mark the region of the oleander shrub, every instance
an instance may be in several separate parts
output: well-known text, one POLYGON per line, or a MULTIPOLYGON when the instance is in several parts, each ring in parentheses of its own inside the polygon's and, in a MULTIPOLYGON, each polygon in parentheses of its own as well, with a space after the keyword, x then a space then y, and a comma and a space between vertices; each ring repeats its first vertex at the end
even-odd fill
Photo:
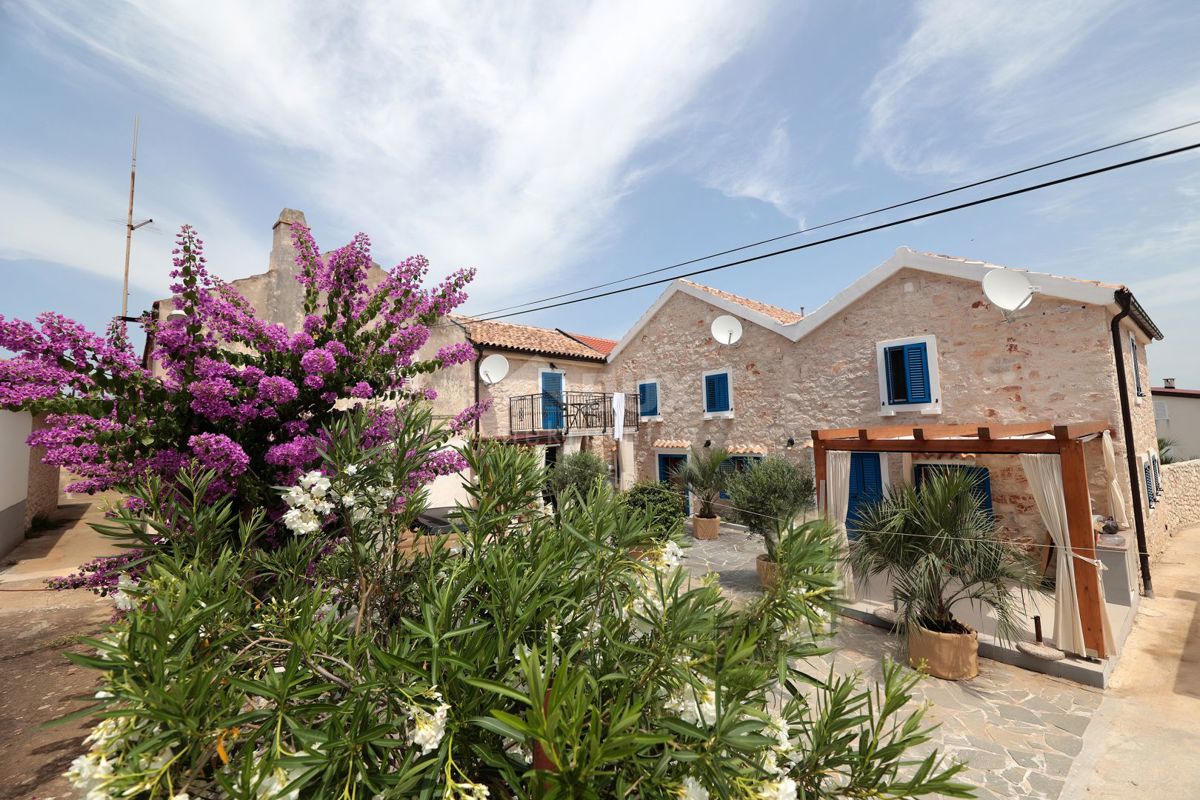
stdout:
POLYGON ((539 507, 544 472, 531 451, 493 443, 477 444, 464 453, 475 477, 452 543, 401 555, 394 534, 411 510, 381 502, 404 475, 403 454, 365 458, 349 422, 321 466, 281 492, 290 508, 318 515, 325 524, 299 532, 273 550, 250 545, 268 521, 265 513, 240 514, 233 499, 209 500, 213 474, 191 475, 166 503, 152 495, 164 484, 142 486, 144 506, 110 521, 110 531, 140 545, 150 535, 175 543, 155 550, 139 583, 127 589, 130 612, 92 643, 96 654, 73 657, 101 675, 89 752, 73 763, 69 777, 90 798, 612 798, 913 797, 935 793, 966 797, 958 766, 908 752, 929 737, 919 709, 908 710, 910 679, 886 664, 880 685, 813 671, 812 659, 828 651, 827 622, 834 609, 834 534, 823 522, 789 530, 776 555, 784 579, 741 608, 730 605, 713 581, 698 581, 679 568, 677 546, 661 546, 650 560, 630 557, 631 548, 658 546, 648 512, 632 508, 603 483, 552 516, 539 507), (187 542, 206 542, 211 551, 198 558, 187 542))

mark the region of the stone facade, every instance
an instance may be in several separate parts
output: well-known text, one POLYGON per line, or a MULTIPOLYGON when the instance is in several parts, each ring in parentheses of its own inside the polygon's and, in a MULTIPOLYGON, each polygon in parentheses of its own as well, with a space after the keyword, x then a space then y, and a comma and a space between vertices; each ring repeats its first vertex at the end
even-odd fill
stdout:
MULTIPOLYGON (((910 268, 898 271, 796 341, 743 317, 743 337, 734 345, 718 345, 709 332, 713 318, 727 312, 691 293, 675 292, 614 355, 607 380, 614 385, 633 387, 641 380, 658 379, 661 421, 644 422, 636 440, 636 461, 640 477, 656 476, 656 441, 676 445, 757 446, 792 459, 811 459, 810 436, 812 429, 895 425, 1105 421, 1110 424, 1119 464, 1125 462, 1108 307, 1039 295, 1009 323, 987 302, 977 281, 910 268), (882 403, 876 344, 914 336, 934 336, 940 390, 935 413, 900 412, 890 416, 882 403), (706 420, 703 408, 702 374, 722 367, 731 370, 732 417, 706 420)), ((1045 539, 1044 528, 1016 456, 921 458, 916 460, 938 460, 985 466, 989 470, 997 522, 1014 534, 1045 539)), ((1084 446, 1095 513, 1109 514, 1099 440, 1084 446)), ((1153 443, 1153 407, 1148 401, 1134 407, 1134 433, 1139 451, 1153 443)), ((912 458, 884 454, 886 482, 912 479, 912 458)), ((1128 474, 1121 468, 1118 480, 1128 495, 1128 474)), ((1147 369, 1141 333, 1140 368, 1147 369)))

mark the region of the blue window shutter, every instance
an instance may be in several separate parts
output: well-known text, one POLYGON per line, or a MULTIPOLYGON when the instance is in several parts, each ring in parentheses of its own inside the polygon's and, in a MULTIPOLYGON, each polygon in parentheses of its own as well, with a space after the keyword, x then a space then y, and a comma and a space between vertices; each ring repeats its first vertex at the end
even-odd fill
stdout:
POLYGON ((1141 381, 1140 371, 1138 357, 1138 351, 1136 337, 1130 333, 1131 365, 1135 383, 1135 387, 1137 396, 1144 396, 1144 393, 1141 381))
POLYGON ((907 403, 927 403, 931 401, 929 368, 927 354, 927 346, 925 342, 904 345, 904 364, 907 381, 908 392, 907 403))
POLYGON ((1147 505, 1152 508, 1155 506, 1155 495, 1153 489, 1153 480, 1150 463, 1146 460, 1143 464, 1144 481, 1147 497, 1147 505))
POLYGON ((657 384, 653 382, 639 383, 639 414, 644 417, 653 416, 658 416, 658 411, 657 384))
POLYGON ((710 413, 730 411, 729 382, 727 373, 719 373, 705 376, 705 411, 710 413))

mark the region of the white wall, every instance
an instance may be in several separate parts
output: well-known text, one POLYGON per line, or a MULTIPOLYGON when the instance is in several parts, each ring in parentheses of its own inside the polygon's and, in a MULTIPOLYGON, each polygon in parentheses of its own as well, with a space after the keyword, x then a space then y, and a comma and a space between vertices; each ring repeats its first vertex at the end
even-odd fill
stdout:
POLYGON ((32 417, 28 414, 0 410, 0 556, 4 555, 24 539, 25 517, 25 503, 28 491, 29 467, 29 451, 26 440, 31 431, 32 417))
POLYGON ((31 431, 32 417, 27 413, 20 413, 0 410, 0 512, 26 499, 28 487, 29 455, 26 440, 31 431))

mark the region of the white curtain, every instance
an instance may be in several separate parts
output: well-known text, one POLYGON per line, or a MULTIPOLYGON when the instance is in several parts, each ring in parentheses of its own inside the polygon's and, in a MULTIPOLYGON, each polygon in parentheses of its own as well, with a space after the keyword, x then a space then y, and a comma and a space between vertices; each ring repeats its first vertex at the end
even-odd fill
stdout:
POLYGON ((624 430, 625 404, 625 394, 620 392, 616 392, 612 394, 613 434, 614 439, 619 441, 622 439, 624 430))
MULTIPOLYGON (((828 520, 834 524, 841 536, 840 547, 843 558, 848 552, 849 543, 846 527, 849 502, 849 493, 851 453, 844 451, 831 451, 826 453, 826 508, 828 520)), ((854 577, 848 564, 843 561, 843 593, 847 601, 855 599, 854 577)))
POLYGON ((1111 510, 1114 519, 1120 528, 1127 530, 1130 526, 1130 521, 1122 493, 1117 478, 1117 469, 1115 453, 1111 436, 1109 431, 1105 430, 1102 435, 1103 454, 1106 476, 1108 483, 1108 493, 1111 510))
POLYGON ((1071 548, 1060 456, 1051 454, 1021 454, 1020 460, 1041 516, 1056 547, 1056 576, 1054 638, 1056 646, 1061 650, 1082 655, 1086 653, 1077 595, 1075 567, 1096 570, 1101 606, 1101 622, 1103 636, 1108 654, 1116 655, 1099 566, 1087 560, 1077 560, 1071 548))

